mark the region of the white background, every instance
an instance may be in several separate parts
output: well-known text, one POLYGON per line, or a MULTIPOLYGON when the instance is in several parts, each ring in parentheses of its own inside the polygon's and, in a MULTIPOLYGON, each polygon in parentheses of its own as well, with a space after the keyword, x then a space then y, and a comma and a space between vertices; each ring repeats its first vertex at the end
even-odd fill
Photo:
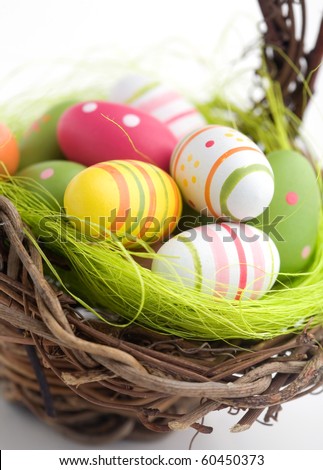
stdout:
MULTIPOLYGON (((21 0, 0 1, 0 116, 1 120, 1 103, 11 101, 17 103, 17 94, 35 93, 59 95, 61 89, 68 90, 68 86, 93 85, 97 82, 101 92, 108 89, 112 82, 131 67, 169 81, 194 97, 205 97, 217 87, 229 98, 243 102, 250 87, 250 69, 253 59, 240 60, 242 53, 256 43, 261 16, 256 0, 199 0, 194 2, 186 0, 57 0, 53 1, 21 0), (78 62, 77 73, 71 73, 71 80, 57 80, 61 73, 70 73, 69 65, 78 62)), ((323 395, 307 397, 285 405, 277 423, 267 427, 256 423, 251 430, 240 434, 230 434, 229 429, 242 415, 237 418, 224 412, 209 414, 205 423, 214 427, 213 435, 198 435, 192 449, 323 449, 321 428, 323 423, 323 395)), ((29 415, 25 410, 7 403, 0 397, 0 445, 2 449, 91 449, 90 445, 75 443, 56 433, 29 415)), ((171 434, 152 442, 122 442, 99 446, 100 449, 187 449, 194 432, 190 430, 181 433, 171 434)), ((320 159, 323 153, 323 117, 321 113, 323 102, 323 80, 320 72, 315 99, 306 116, 305 124, 307 133, 312 136, 316 154, 320 159)), ((322 0, 309 0, 307 46, 312 45, 322 11, 322 0)))

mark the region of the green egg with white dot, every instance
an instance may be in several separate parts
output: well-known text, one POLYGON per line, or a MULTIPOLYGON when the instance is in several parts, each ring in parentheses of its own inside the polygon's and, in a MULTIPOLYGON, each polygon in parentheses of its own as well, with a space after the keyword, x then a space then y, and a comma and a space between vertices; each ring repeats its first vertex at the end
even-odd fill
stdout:
POLYGON ((274 173, 275 187, 273 199, 263 214, 253 221, 258 227, 271 236, 277 247, 280 255, 281 269, 281 274, 304 272, 308 267, 313 257, 317 241, 322 202, 316 174, 312 166, 304 156, 294 150, 279 150, 267 154, 268 160, 274 173))
POLYGON ((30 180, 36 182, 35 186, 28 184, 28 188, 40 194, 48 200, 51 201, 51 196, 55 198, 61 207, 63 207, 64 194, 67 186, 72 179, 83 170, 86 168, 84 165, 70 161, 58 160, 52 160, 34 164, 18 172, 17 176, 26 177, 26 182, 30 184, 30 180), (48 195, 41 189, 43 188, 50 194, 48 195))

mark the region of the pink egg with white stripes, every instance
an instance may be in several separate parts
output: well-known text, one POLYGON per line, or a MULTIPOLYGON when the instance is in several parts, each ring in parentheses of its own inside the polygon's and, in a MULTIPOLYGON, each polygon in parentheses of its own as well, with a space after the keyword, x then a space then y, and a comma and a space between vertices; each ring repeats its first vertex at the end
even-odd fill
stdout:
POLYGON ((165 124, 178 141, 192 131, 205 125, 206 121, 202 114, 196 108, 192 102, 185 98, 178 92, 170 89, 165 85, 147 78, 140 75, 128 75, 119 81, 111 90, 109 96, 108 100, 127 104, 150 114, 165 124))
POLYGON ((152 116, 140 110, 125 105, 103 101, 92 101, 79 103, 67 109, 59 119, 57 132, 59 145, 68 159, 82 164, 86 166, 90 166, 104 161, 115 160, 138 160, 153 164, 168 172, 171 153, 176 145, 176 139, 166 126, 152 116))
POLYGON ((206 225, 183 232, 167 241, 158 251, 159 257, 153 260, 152 271, 163 277, 200 292, 226 299, 240 301, 255 300, 260 298, 271 289, 275 282, 280 268, 280 258, 276 246, 269 236, 257 228, 245 224, 231 223, 206 225))

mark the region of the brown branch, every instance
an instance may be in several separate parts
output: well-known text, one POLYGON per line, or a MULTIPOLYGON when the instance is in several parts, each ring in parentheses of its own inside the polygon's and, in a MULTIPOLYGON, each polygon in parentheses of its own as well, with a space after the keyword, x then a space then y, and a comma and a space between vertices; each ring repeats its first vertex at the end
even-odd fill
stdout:
POLYGON ((265 29, 263 33, 263 49, 267 70, 271 78, 279 83, 280 85, 285 105, 294 112, 297 117, 302 118, 313 93, 319 66, 321 63, 323 55, 323 17, 322 19, 315 44, 312 50, 307 53, 304 49, 304 43, 306 36, 307 19, 306 10, 306 4, 305 0, 300 0, 298 3, 293 0, 258 0, 261 11, 264 19, 265 29), (297 35, 295 17, 295 12, 296 8, 300 8, 301 30, 298 38, 297 35), (304 80, 308 80, 308 86, 311 94, 306 93, 304 85, 304 80), (289 62, 284 58, 288 56, 289 62), (287 9, 287 13, 283 12, 287 9))

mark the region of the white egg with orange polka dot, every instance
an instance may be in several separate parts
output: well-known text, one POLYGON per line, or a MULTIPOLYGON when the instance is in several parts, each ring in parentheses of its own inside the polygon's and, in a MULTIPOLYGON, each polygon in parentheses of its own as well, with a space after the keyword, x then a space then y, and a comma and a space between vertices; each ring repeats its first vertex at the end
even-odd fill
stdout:
POLYGON ((280 267, 280 257, 277 249, 270 237, 257 228, 245 224, 231 223, 224 223, 220 224, 209 224, 183 232, 164 243, 158 251, 158 257, 154 258, 151 270, 165 278, 204 293, 231 300, 253 300, 261 298, 275 283, 280 267))
POLYGON ((173 153, 170 166, 171 174, 179 186, 186 202, 197 211, 211 215, 216 218, 227 218, 234 221, 244 221, 257 217, 267 208, 271 201, 274 193, 274 179, 272 169, 266 157, 259 147, 250 139, 239 131, 225 126, 208 125, 188 135, 178 144, 173 153))

